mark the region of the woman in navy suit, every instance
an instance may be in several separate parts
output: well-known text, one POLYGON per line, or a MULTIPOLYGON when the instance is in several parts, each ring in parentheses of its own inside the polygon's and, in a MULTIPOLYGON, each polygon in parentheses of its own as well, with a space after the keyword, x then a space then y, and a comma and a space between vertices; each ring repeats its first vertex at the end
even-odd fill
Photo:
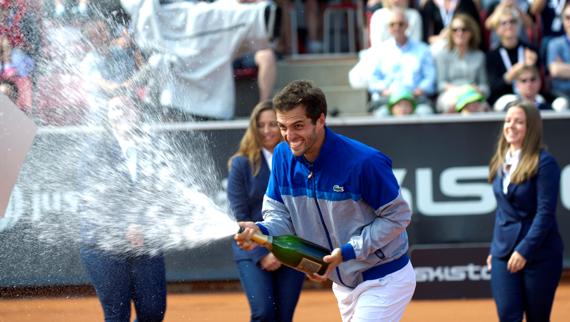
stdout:
POLYGON ((561 278, 563 253, 563 244, 558 228, 556 213, 560 179, 560 169, 554 157, 544 150, 542 142, 542 121, 538 109, 529 102, 515 101, 508 105, 502 133, 499 138, 496 151, 490 162, 489 181, 493 183, 493 188, 497 203, 496 216, 490 254, 487 259, 487 264, 491 272, 491 285, 500 321, 522 321, 524 313, 527 322, 549 321, 552 306, 556 289, 561 278))
MULTIPOLYGON (((270 174, 272 153, 275 146, 282 140, 271 101, 265 101, 256 105, 251 115, 249 125, 240 143, 239 150, 229 159, 228 198, 231 210, 237 221, 262 221, 261 209, 270 174)), ((241 250, 233 241, 232 247, 242 286, 247 296, 251 311, 251 321, 276 321, 283 322, 292 321, 294 311, 298 301, 305 275, 281 264, 274 255, 264 248, 260 247, 250 251, 241 250)))
POLYGON ((87 145, 80 163, 78 178, 82 194, 80 203, 81 225, 81 242, 80 253, 82 262, 101 304, 105 322, 131 322, 131 304, 133 304, 137 322, 156 322, 163 321, 166 309, 166 299, 167 295, 164 258, 162 252, 154 251, 148 244, 145 233, 148 228, 140 200, 145 200, 156 191, 156 172, 147 173, 142 169, 152 165, 155 160, 149 150, 153 147, 140 144, 144 139, 137 130, 141 116, 135 101, 131 97, 122 95, 111 98, 107 105, 105 132, 87 145))

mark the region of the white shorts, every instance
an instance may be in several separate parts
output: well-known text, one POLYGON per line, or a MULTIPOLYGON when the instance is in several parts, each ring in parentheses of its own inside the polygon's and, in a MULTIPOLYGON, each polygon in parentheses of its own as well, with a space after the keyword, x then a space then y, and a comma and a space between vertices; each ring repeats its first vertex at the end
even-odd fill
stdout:
POLYGON ((384 322, 395 322, 400 321, 407 305, 411 300, 416 286, 416 278, 414 270, 410 261, 408 264, 401 269, 382 278, 363 282, 353 289, 334 283, 332 289, 337 299, 339 308, 343 322, 369 322, 373 321, 384 322))

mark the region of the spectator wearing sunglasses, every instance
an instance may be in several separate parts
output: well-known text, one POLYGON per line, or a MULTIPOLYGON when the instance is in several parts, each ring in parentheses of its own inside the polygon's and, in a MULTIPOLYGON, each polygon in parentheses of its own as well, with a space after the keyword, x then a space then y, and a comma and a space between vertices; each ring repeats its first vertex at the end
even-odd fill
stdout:
POLYGON ((520 19, 521 22, 518 26, 517 33, 518 31, 519 38, 528 43, 529 39, 527 29, 532 28, 534 25, 531 15, 534 14, 530 7, 530 1, 526 0, 500 0, 491 4, 488 9, 489 15, 485 21, 485 28, 491 31, 489 48, 492 49, 498 47, 500 42, 499 37, 495 31, 495 27, 499 22, 501 12, 506 9, 515 11, 520 19))
POLYGON ((479 50, 480 36, 478 25, 469 15, 458 13, 452 20, 450 26, 452 31, 448 34, 447 45, 445 49, 437 53, 435 57, 437 70, 437 84, 439 95, 436 104, 437 111, 441 113, 446 113, 455 112, 455 106, 462 91, 465 86, 469 86, 486 98, 489 93, 489 89, 485 67, 485 54, 479 50))
POLYGON ((566 109, 568 104, 566 99, 562 97, 556 97, 552 94, 545 91, 541 91, 542 84, 539 71, 535 66, 523 66, 518 72, 515 77, 514 83, 515 85, 515 94, 507 94, 498 99, 494 106, 495 111, 505 111, 508 104, 516 100, 524 100, 532 103, 540 110, 558 110, 566 109))
POLYGON ((479 29, 483 29, 480 22, 479 5, 479 0, 419 0, 418 7, 421 15, 422 21, 423 41, 429 44, 434 55, 445 48, 450 30, 450 25, 453 18, 456 14, 461 13, 469 15, 478 23, 479 29))
POLYGON ((501 96, 508 94, 515 94, 513 81, 521 69, 525 66, 534 66, 540 69, 540 62, 538 53, 536 48, 522 41, 518 35, 518 29, 520 25, 520 18, 517 10, 510 8, 503 8, 498 14, 498 20, 494 28, 500 39, 500 46, 489 52, 486 57, 486 66, 490 89, 489 103, 493 105, 501 96))

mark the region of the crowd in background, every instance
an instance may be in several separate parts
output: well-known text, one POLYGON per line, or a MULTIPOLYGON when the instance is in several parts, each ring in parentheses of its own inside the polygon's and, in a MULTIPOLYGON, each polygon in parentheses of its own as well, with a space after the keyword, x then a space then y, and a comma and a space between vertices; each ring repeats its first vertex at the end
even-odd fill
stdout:
MULTIPOLYGON (((110 49, 113 43, 126 48, 133 45, 121 40, 124 35, 121 30, 95 30, 99 20, 103 20, 106 26, 126 26, 126 16, 119 11, 120 4, 109 1, 91 2, 87 0, 0 0, 0 18, 2 22, 0 30, 2 69, 0 77, 0 91, 9 97, 24 111, 41 124, 59 125, 78 124, 83 121, 83 114, 87 112, 89 102, 88 91, 89 83, 80 70, 90 60, 89 54, 96 50, 110 49), (99 43, 92 37, 105 38, 106 33, 109 39, 99 43)), ((131 66, 117 64, 118 67, 127 69, 131 66)), ((113 75, 118 76, 121 72, 115 71, 113 75)))
MULTIPOLYGON (((3 62, 1 90, 13 99, 20 108, 28 113, 41 124, 54 125, 72 125, 101 120, 107 101, 118 94, 126 94, 135 98, 145 110, 151 110, 164 121, 226 119, 233 117, 233 108, 228 107, 223 116, 193 115, 167 104, 169 91, 167 87, 177 75, 159 72, 160 68, 186 69, 187 74, 199 74, 207 72, 189 67, 184 59, 173 53, 143 50, 135 40, 136 30, 128 7, 145 8, 145 15, 150 7, 156 10, 180 4, 198 4, 194 1, 178 0, 121 1, 116 0, 88 1, 84 0, 7 0, 1 2, 6 28, 0 32, 7 40, 0 43, 10 48, 2 51, 3 62)), ((253 68, 259 83, 259 100, 269 99, 276 77, 276 54, 268 47, 235 62, 235 69, 253 68)), ((268 42, 273 40, 272 26, 280 22, 273 4, 264 17, 268 22, 267 30, 256 24, 258 34, 267 34, 268 42)), ((242 12, 250 9, 236 9, 236 15, 225 13, 223 17, 247 19, 252 26, 264 12, 258 9, 246 16, 242 12)), ((259 1, 220 0, 221 6, 211 5, 209 11, 215 11, 222 6, 229 7, 259 1)), ((209 96, 229 96, 223 90, 215 94, 219 84, 213 84, 209 96)), ((189 10, 190 6, 180 6, 180 11, 189 10)), ((161 31, 172 26, 159 25, 161 31)), ((209 109, 220 108, 211 102, 209 109)), ((228 42, 227 52, 234 51, 228 42)), ((226 66, 213 66, 224 71, 226 66)), ((201 86, 210 87, 205 80, 201 86)), ((199 4, 210 5, 209 0, 199 4)), ((165 11, 153 14, 171 14, 165 11)), ((213 41, 206 36, 204 42, 213 41)), ((230 29, 226 34, 237 33, 230 29)), ((197 64, 203 66, 204 60, 197 64)), ((221 26, 209 26, 215 29, 221 26)), ((217 58, 211 57, 212 62, 217 58)))
POLYGON ((369 111, 378 116, 416 114, 421 115, 437 113, 469 113, 491 111, 504 111, 506 105, 519 97, 531 102, 541 110, 551 110, 560 111, 568 109, 568 99, 570 92, 570 8, 565 0, 503 0, 483 2, 479 0, 421 0, 417 2, 405 0, 369 0, 367 4, 370 24, 370 48, 361 52, 359 61, 349 73, 350 85, 356 88, 366 88, 370 96, 369 111))
MULTIPOLYGON (((352 87, 368 89, 369 97, 368 111, 376 116, 493 111, 501 111, 510 102, 519 97, 533 102, 540 110, 567 110, 570 93, 570 8, 565 0, 368 0, 365 4, 370 48, 360 48, 359 60, 348 76, 352 87)), ((134 41, 130 17, 122 8, 119 0, 92 1, 86 0, 2 0, 0 4, 0 57, 2 61, 0 76, 0 91, 13 99, 16 104, 42 124, 63 125, 84 123, 86 119, 97 120, 98 106, 105 106, 103 101, 119 92, 127 92, 138 99, 145 108, 155 109, 168 116, 166 120, 177 120, 167 106, 162 106, 154 96, 152 76, 141 77, 151 55, 140 50, 134 41)), ((281 8, 280 37, 266 50, 259 51, 234 66, 236 77, 242 68, 253 69, 258 82, 260 100, 268 99, 275 90, 277 58, 291 54, 290 15, 295 1, 283 0, 275 4, 281 8)), ((327 52, 323 47, 322 11, 313 8, 350 0, 333 0, 321 2, 304 1, 301 11, 305 17, 300 47, 303 53, 319 54, 327 52)), ((159 0, 161 6, 189 0, 159 0)), ((210 118, 190 117, 182 120, 210 118)))

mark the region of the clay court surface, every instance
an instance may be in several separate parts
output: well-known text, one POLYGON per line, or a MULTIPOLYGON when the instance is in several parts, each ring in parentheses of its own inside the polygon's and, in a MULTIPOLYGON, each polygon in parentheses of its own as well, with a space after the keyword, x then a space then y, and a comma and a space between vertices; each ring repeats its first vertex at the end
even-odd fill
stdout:
MULTIPOLYGON (((102 321, 102 312, 96 298, 92 295, 65 295, 78 292, 67 291, 58 296, 32 296, 28 294, 21 298, 15 291, 0 293, 0 322, 48 322, 68 321, 79 322, 102 321)), ((245 296, 239 291, 215 290, 199 290, 181 293, 180 286, 169 286, 168 305, 165 322, 197 321, 248 321, 248 306, 245 296)), ((402 321, 407 322, 466 322, 497 321, 494 304, 490 298, 480 300, 414 300, 409 306, 402 321)), ((332 290, 309 288, 303 290, 295 316, 294 322, 341 322, 332 290)), ((552 317, 553 322, 570 321, 570 279, 565 278, 557 292, 552 317)))

